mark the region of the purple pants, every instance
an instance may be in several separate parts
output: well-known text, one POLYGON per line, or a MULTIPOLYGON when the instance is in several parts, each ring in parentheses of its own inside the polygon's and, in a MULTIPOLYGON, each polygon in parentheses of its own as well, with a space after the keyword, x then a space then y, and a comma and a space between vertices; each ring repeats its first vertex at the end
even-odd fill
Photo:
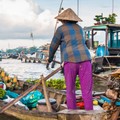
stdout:
POLYGON ((67 105, 68 109, 76 109, 76 101, 75 90, 76 90, 75 86, 76 76, 78 75, 80 79, 81 90, 82 92, 82 96, 85 106, 85 110, 93 110, 92 94, 93 81, 92 76, 92 65, 90 61, 84 61, 86 62, 75 63, 69 62, 65 62, 64 65, 64 74, 66 82, 67 98, 67 105))

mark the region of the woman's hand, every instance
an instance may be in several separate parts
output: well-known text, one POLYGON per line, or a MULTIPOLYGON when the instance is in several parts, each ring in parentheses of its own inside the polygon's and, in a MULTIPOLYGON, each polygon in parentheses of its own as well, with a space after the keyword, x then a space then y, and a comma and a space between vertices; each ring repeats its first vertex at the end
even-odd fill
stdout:
POLYGON ((49 66, 50 62, 48 60, 49 58, 47 56, 46 61, 47 61, 46 68, 48 70, 49 70, 49 66))
POLYGON ((47 70, 49 70, 49 64, 51 63, 47 62, 46 67, 47 70))

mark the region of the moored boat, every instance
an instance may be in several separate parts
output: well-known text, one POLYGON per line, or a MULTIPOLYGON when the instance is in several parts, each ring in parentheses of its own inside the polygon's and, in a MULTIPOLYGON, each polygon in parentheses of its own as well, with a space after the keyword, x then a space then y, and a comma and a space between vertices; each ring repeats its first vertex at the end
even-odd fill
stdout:
POLYGON ((92 26, 84 27, 84 30, 87 41, 89 44, 89 49, 94 50, 96 54, 95 59, 94 57, 94 61, 97 65, 99 67, 104 68, 101 70, 105 69, 103 70, 108 70, 120 68, 120 41, 119 37, 120 31, 120 24, 99 24, 101 25, 96 25, 92 26), (100 37, 99 38, 99 39, 96 38, 100 37), (105 37, 102 36, 104 35, 105 37))
POLYGON ((2 61, 2 56, 0 54, 0 61, 2 61))
MULTIPOLYGON (((0 100, 0 111, 1 111, 6 107, 4 106, 9 106, 5 111, 3 112, 1 112, 0 117, 4 120, 8 119, 7 117, 9 116, 9 120, 19 120, 17 119, 26 120, 46 120, 44 119, 51 120, 73 120, 73 115, 75 119, 76 120, 78 120, 82 118, 85 119, 85 117, 88 118, 92 119, 97 118, 98 120, 102 120, 100 119, 103 118, 103 120, 106 115, 106 112, 103 110, 94 110, 90 112, 83 110, 85 109, 80 110, 79 107, 77 111, 76 109, 76 114, 74 110, 67 110, 66 104, 66 95, 64 91, 60 91, 55 89, 49 88, 44 89, 44 85, 40 86, 40 84, 38 83, 34 84, 36 85, 30 83, 17 80, 17 82, 15 78, 10 80, 12 80, 12 84, 14 81, 15 85, 13 89, 12 87, 12 95, 14 95, 13 91, 14 92, 18 94, 21 94, 16 98, 15 96, 15 100, 19 98, 19 97, 27 92, 26 96, 27 94, 28 96, 28 92, 29 94, 31 89, 36 88, 35 90, 37 90, 43 94, 44 96, 46 91, 48 98, 54 99, 56 102, 55 101, 53 105, 51 102, 52 111, 48 111, 48 107, 46 99, 45 100, 42 104, 38 102, 37 106, 34 108, 25 109, 25 107, 16 105, 14 102, 14 105, 10 106, 9 102, 8 104, 2 100, 0 100), (71 118, 68 117, 70 114, 71 118), (17 88, 16 86, 17 84, 17 88), (29 89, 29 93, 28 91, 29 89)), ((8 80, 6 78, 5 80, 5 75, 2 71, 1 73, 3 82, 4 81, 8 80)), ((10 86, 6 84, 7 88, 8 86, 7 90, 9 90, 10 86)), ((81 100, 81 95, 78 100, 81 100)), ((49 77, 45 77, 45 79, 43 80, 45 80, 49 77)), ((34 95, 32 93, 32 99, 34 95)), ((20 101, 22 100, 20 99, 19 99, 20 101)), ((60 70, 59 68, 58 70, 60 70)), ((24 97, 23 95, 22 97, 24 97)), ((31 98, 30 96, 29 98, 31 98)), ((29 105, 31 105, 30 103, 29 105)), ((13 84, 12 85, 13 87, 13 84)))
MULTIPOLYGON (((11 119, 10 118, 10 117, 8 118, 11 120, 15 117, 15 119, 28 120, 46 120, 44 119, 51 120, 57 120, 57 112, 53 111, 55 112, 51 112, 43 111, 42 109, 48 109, 47 108, 47 106, 45 105, 41 107, 41 109, 41 110, 39 109, 38 111, 37 107, 35 110, 26 110, 19 106, 15 107, 17 106, 13 106, 4 112, 5 113, 0 114, 0 118, 1 116, 2 120, 4 120, 4 115, 5 117, 7 114, 7 116, 11 116, 11 119)), ((48 89, 47 90, 48 96, 51 98, 55 98, 53 97, 57 98, 55 99, 57 104, 59 105, 64 102, 65 102, 65 99, 66 97, 64 92, 61 92, 50 88, 48 89)), ((21 87, 24 89, 19 90, 15 90, 15 92, 21 93, 27 89, 27 88, 31 86, 30 83, 28 86, 28 83, 24 83, 21 81, 18 83, 22 85, 21 87)), ((4 106, 5 104, 6 103, 1 100, 0 103, 0 108, 4 106)), ((43 91, 42 87, 39 86, 38 90, 39 89, 43 94, 42 90, 43 91)), ((6 120, 6 117, 5 119, 6 120)))
MULTIPOLYGON (((74 120, 80 120, 81 118, 85 120, 88 118, 92 119, 97 118, 99 120, 105 120, 107 113, 105 111, 101 110, 85 111, 84 109, 80 110, 81 109, 75 110, 67 110, 67 109, 64 103, 66 102, 66 95, 64 91, 61 91, 50 88, 47 88, 47 91, 49 98, 52 98, 56 100, 56 104, 51 104, 52 106, 52 112, 48 112, 47 110, 47 106, 45 105, 41 105, 40 103, 40 107, 38 104, 37 108, 29 110, 27 110, 22 107, 13 105, 3 113, 0 114, 0 118, 2 118, 2 120, 7 120, 8 118, 5 117, 9 117, 9 119, 10 120, 43 120, 73 120, 73 116, 74 116, 74 120), (70 116, 72 117, 67 117, 70 116)), ((32 86, 32 84, 27 83, 20 81, 19 80, 19 85, 21 85, 22 90, 13 90, 17 93, 21 93, 23 92, 32 86)), ((0 109, 4 106, 7 104, 4 101, 0 100, 0 109)), ((40 86, 36 88, 40 91, 43 93, 43 88, 44 87, 40 86)))

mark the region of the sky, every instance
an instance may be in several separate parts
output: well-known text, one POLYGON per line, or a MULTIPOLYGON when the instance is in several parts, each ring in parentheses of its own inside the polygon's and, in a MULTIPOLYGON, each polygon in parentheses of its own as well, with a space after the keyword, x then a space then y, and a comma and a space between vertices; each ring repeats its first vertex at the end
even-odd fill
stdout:
MULTIPOLYGON (((0 0, 0 49, 14 48, 20 46, 30 46, 34 45, 38 46, 47 42, 50 42, 54 33, 56 22, 55 17, 56 15, 57 17, 60 6, 62 0, 0 0), (32 32, 33 34, 33 41, 30 35, 32 32)), ((103 12, 103 16, 107 16, 113 12, 117 14, 116 23, 120 24, 120 9, 119 4, 120 6, 120 0, 63 0, 62 6, 64 9, 71 8, 75 11, 78 16, 84 21, 80 23, 79 23, 82 27, 89 26, 93 25, 95 21, 94 20, 95 15, 99 15, 103 12)), ((58 22, 57 26, 61 25, 58 22)))

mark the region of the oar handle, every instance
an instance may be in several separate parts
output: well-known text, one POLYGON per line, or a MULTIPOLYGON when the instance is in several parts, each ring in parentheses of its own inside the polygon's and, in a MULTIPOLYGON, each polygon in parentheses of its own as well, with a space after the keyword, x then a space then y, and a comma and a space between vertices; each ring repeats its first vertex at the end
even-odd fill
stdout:
MULTIPOLYGON (((61 64, 61 62, 55 60, 54 59, 51 67, 54 68, 55 63, 61 64)), ((46 69, 49 70, 49 63, 50 65, 49 61, 46 65, 46 69)))
POLYGON ((47 63, 46 68, 48 71, 49 69, 49 63, 47 63))
POLYGON ((48 107, 48 112, 52 112, 52 109, 49 99, 47 92, 45 81, 43 75, 41 77, 42 84, 44 95, 46 101, 47 109, 48 107))
POLYGON ((61 62, 54 60, 52 60, 56 63, 61 64, 61 62))

